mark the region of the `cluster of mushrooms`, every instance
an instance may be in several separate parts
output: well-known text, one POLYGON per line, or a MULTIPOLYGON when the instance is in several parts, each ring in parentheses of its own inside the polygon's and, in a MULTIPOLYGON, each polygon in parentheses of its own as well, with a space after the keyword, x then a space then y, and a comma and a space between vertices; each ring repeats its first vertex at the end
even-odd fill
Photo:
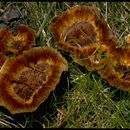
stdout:
MULTIPOLYGON (((46 46, 34 47, 33 46, 35 43, 35 34, 33 30, 29 27, 21 23, 18 27, 17 34, 13 35, 10 29, 6 28, 0 29, 0 105, 5 107, 13 114, 25 112, 32 112, 36 110, 39 106, 49 96, 50 92, 54 90, 59 82, 62 72, 68 70, 68 65, 66 59, 55 49, 46 46)), ((91 71, 96 71, 104 78, 113 86, 118 87, 127 91, 130 91, 130 50, 129 48, 130 38, 129 34, 126 40, 126 46, 123 48, 119 48, 118 45, 117 38, 113 34, 106 21, 102 17, 101 19, 100 11, 98 8, 87 6, 74 6, 66 11, 60 16, 55 17, 51 22, 49 26, 49 31, 52 32, 58 48, 64 51, 69 52, 73 60, 78 64, 85 67, 91 71)))
POLYGON ((40 104, 47 98, 50 92, 54 90, 56 86, 59 82, 62 72, 67 69, 67 61, 63 58, 61 54, 56 51, 55 49, 47 47, 32 47, 35 43, 35 34, 33 30, 27 26, 23 24, 20 24, 17 31, 17 35, 13 35, 11 30, 7 28, 4 28, 0 30, 0 61, 1 65, 0 74, 0 105, 4 106, 5 107, 13 114, 25 112, 31 112, 37 109, 40 104))
POLYGON ((127 36, 124 44, 125 46, 121 48, 120 46, 119 48, 119 42, 117 37, 115 36, 107 23, 100 14, 100 10, 98 8, 87 6, 75 6, 65 12, 60 16, 54 18, 49 28, 50 30, 53 34, 57 44, 58 48, 64 51, 69 52, 73 60, 78 64, 82 66, 85 66, 88 70, 93 71, 97 71, 101 76, 101 77, 105 79, 113 86, 127 91, 130 92, 130 35, 127 36))

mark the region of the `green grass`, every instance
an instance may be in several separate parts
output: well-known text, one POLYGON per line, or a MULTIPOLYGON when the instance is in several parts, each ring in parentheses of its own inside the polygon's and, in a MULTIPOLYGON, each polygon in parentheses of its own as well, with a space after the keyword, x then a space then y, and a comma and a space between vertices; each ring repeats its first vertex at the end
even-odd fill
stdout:
MULTIPOLYGON (((61 127, 68 128, 121 128, 130 128, 130 95, 129 93, 110 86, 108 82, 100 77, 100 75, 96 72, 91 72, 73 62, 69 55, 64 52, 59 50, 64 57, 68 60, 69 67, 68 71, 63 73, 60 82, 57 86, 56 90, 51 93, 45 102, 41 104, 39 108, 33 113, 24 113, 12 115, 8 112, 6 108, 0 106, 0 127, 7 127, 9 128, 15 127, 33 128, 31 127, 50 128, 57 128, 61 127)), ((55 2, 26 2, 18 3, 12 2, 20 9, 22 14, 28 16, 23 20, 26 24, 35 30, 37 37, 36 42, 36 46, 48 46, 56 48, 54 39, 48 29, 48 26, 53 18, 72 6, 79 4, 82 5, 87 5, 99 7, 101 11, 101 14, 108 23, 114 34, 119 40, 119 44, 122 45, 124 41, 125 36, 129 33, 130 29, 130 5, 126 2, 63 2, 59 3, 55 2)), ((11 2, 3 2, 0 6, 0 15, 6 8, 11 2)))

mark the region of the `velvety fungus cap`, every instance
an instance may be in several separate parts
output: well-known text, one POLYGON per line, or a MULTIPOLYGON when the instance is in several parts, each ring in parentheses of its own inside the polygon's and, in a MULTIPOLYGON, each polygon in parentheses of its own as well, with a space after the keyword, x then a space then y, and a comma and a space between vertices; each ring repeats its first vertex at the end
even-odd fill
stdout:
POLYGON ((13 55, 13 56, 16 55, 16 56, 22 54, 23 51, 26 50, 30 49, 35 42, 35 34, 33 30, 29 27, 23 24, 20 24, 18 27, 17 32, 16 36, 15 34, 14 36, 11 30, 12 29, 7 28, 4 28, 0 29, 0 49, 4 55, 8 56, 9 57, 13 55))
POLYGON ((71 8, 66 11, 61 15, 54 18, 51 23, 49 27, 49 28, 53 35, 56 41, 57 47, 65 51, 70 52, 72 57, 75 62, 86 67, 91 70, 95 70, 97 67, 98 69, 106 62, 106 58, 105 60, 101 58, 103 53, 107 50, 109 45, 111 46, 107 41, 111 39, 113 35, 106 21, 102 18, 101 19, 100 11, 98 8, 89 6, 79 6, 79 5, 71 8))
POLYGON ((67 65, 67 61, 62 57, 60 53, 59 53, 54 49, 46 47, 34 47, 34 48, 24 51, 22 55, 18 55, 20 56, 14 58, 14 57, 10 58, 4 62, 0 72, 0 105, 4 106, 5 107, 13 114, 25 112, 32 112, 36 110, 41 103, 45 101, 45 99, 49 96, 50 92, 54 90, 57 84, 59 83, 62 72, 66 70, 68 66, 67 65))

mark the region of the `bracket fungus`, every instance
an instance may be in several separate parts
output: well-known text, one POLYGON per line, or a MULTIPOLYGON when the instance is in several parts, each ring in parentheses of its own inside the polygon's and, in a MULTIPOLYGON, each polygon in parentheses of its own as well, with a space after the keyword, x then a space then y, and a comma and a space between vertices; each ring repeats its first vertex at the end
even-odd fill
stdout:
POLYGON ((0 49, 2 53, 3 51, 4 55, 8 56, 13 55, 17 55, 15 56, 22 54, 23 51, 31 48, 32 46, 35 42, 35 34, 33 30, 29 27, 23 24, 21 24, 18 26, 17 33, 18 34, 14 35, 12 34, 11 29, 8 28, 4 28, 0 29, 0 49))
MULTIPOLYGON (((130 92, 130 59, 127 65, 125 62, 126 62, 125 58, 122 57, 124 56, 123 54, 120 60, 114 60, 114 61, 111 59, 110 58, 107 64, 104 68, 105 69, 103 69, 97 72, 102 76, 100 77, 102 77, 106 79, 109 83, 109 84, 113 86, 129 92, 130 92)), ((130 49, 129 51, 129 57, 130 55, 130 49)))
POLYGON ((112 37, 113 36, 111 31, 108 25, 104 19, 100 17, 100 11, 99 9, 95 7, 85 6, 74 6, 66 11, 60 16, 58 16, 52 20, 51 25, 50 23, 49 30, 52 32, 57 43, 58 48, 71 53, 71 56, 75 62, 86 67, 87 68, 91 70, 95 70, 101 68, 101 66, 103 66, 107 59, 102 58, 102 54, 106 53, 106 48, 108 49, 107 43, 109 43, 105 41, 109 41, 112 37))
POLYGON ((62 50, 70 53, 73 60, 77 63, 81 65, 86 67, 87 69, 91 71, 95 70, 113 86, 117 87, 130 92, 130 58, 129 60, 130 54, 130 50, 129 46, 130 42, 130 36, 129 34, 126 38, 125 44, 126 43, 124 48, 120 48, 118 39, 112 32, 112 31, 106 21, 102 18, 100 14, 100 10, 98 8, 87 6, 74 6, 66 11, 61 15, 54 18, 51 23, 49 27, 49 28, 53 35, 56 41, 57 47, 62 50))
MULTIPOLYGON (((109 53, 107 54, 109 59, 106 65, 103 70, 98 70, 98 73, 110 83, 111 85, 124 90, 130 92, 130 57, 129 59, 130 55, 130 50, 129 46, 130 40, 130 36, 129 34, 126 38, 126 40, 124 44, 125 44, 125 47, 119 48, 114 48, 108 49, 109 53)), ((117 41, 113 41, 113 42, 117 42, 118 45, 118 42, 117 41)))
POLYGON ((128 34, 125 38, 125 46, 126 48, 130 48, 130 34, 128 34))
POLYGON ((126 38, 126 42, 130 44, 130 34, 128 34, 126 38))
POLYGON ((55 50, 51 48, 45 47, 35 47, 33 48, 25 51, 20 55, 16 57, 12 57, 6 60, 3 65, 0 72, 0 104, 5 107, 13 114, 25 112, 31 112, 35 111, 38 107, 48 96, 50 92, 54 90, 56 86, 59 82, 62 72, 66 70, 68 66, 67 67, 67 62, 62 56, 62 55, 55 50))
POLYGON ((21 54, 22 54, 23 51, 26 50, 30 49, 35 42, 35 34, 33 30, 29 27, 23 24, 21 24, 18 26, 17 33, 16 35, 13 35, 11 29, 7 28, 1 28, 0 31, 0 52, 1 50, 0 55, 0 69, 1 67, 7 58, 8 60, 8 58, 13 56, 17 56, 21 54))

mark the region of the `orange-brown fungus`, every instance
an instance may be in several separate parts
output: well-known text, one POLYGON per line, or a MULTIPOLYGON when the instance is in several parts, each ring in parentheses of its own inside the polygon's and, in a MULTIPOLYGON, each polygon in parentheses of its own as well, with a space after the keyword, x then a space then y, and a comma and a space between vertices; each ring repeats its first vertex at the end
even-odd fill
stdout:
POLYGON ((81 54, 81 53, 77 55, 78 54, 72 54, 71 56, 75 62, 81 65, 81 66, 85 66, 88 70, 92 71, 95 70, 99 70, 103 68, 107 63, 108 58, 107 57, 106 52, 101 50, 101 48, 99 48, 92 53, 90 51, 88 52, 92 54, 90 56, 86 56, 86 54, 84 53, 81 54))
POLYGON ((126 48, 130 48, 130 34, 128 34, 125 38, 125 42, 124 47, 126 48))
POLYGON ((56 40, 59 48, 65 50, 65 51, 74 52, 77 50, 82 51, 84 47, 85 48, 90 48, 88 47, 96 43, 97 41, 99 36, 98 32, 98 28, 96 27, 95 20, 99 19, 100 15, 100 11, 97 9, 93 7, 85 6, 76 6, 66 11, 60 16, 56 17, 52 22, 49 27, 50 31, 53 33, 56 40))
POLYGON ((43 64, 37 64, 33 66, 35 67, 30 68, 28 67, 24 69, 26 70, 22 70, 17 80, 13 81, 14 83, 14 88, 13 86, 14 91, 18 96, 26 101, 30 101, 28 100, 34 95, 32 94, 48 81, 48 75, 46 74, 49 74, 49 64, 45 63, 41 63, 43 64))
POLYGON ((126 38, 126 42, 130 44, 130 34, 128 34, 126 38))
POLYGON ((103 69, 97 72, 102 76, 102 77, 108 80, 111 85, 122 89, 130 92, 130 59, 129 61, 130 54, 130 50, 129 48, 125 49, 127 48, 117 48, 117 50, 115 49, 116 51, 114 52, 112 57, 109 57, 109 61, 108 62, 104 69, 103 69))
POLYGON ((58 48, 70 53, 73 60, 77 63, 81 65, 86 67, 87 69, 91 71, 96 70, 103 77, 108 80, 111 85, 114 86, 121 88, 125 90, 130 91, 130 58, 130 47, 129 49, 130 41, 130 36, 129 34, 126 38, 126 43, 124 47, 122 48, 119 47, 119 43, 118 39, 112 32, 112 31, 106 21, 101 17, 99 9, 97 8, 92 7, 88 6, 76 6, 71 8, 66 11, 61 15, 56 17, 52 22, 49 27, 50 30, 53 34, 57 44, 58 48))
POLYGON ((96 37, 97 35, 95 31, 93 26, 88 22, 79 22, 81 23, 76 23, 74 24, 65 31, 64 36, 65 34, 64 39, 64 43, 65 41, 67 45, 67 43, 71 45, 70 46, 80 47, 84 47, 88 45, 88 47, 91 43, 92 44, 96 42, 96 37))
POLYGON ((113 65, 106 67, 103 71, 102 69, 99 73, 103 78, 107 79, 107 80, 112 86, 125 90, 130 92, 130 66, 119 64, 114 65, 116 66, 111 66, 113 65))
POLYGON ((60 79, 61 73, 67 69, 67 61, 55 50, 51 48, 45 47, 36 47, 24 52, 23 53, 23 54, 15 58, 11 58, 7 60, 6 60, 1 69, 0 82, 0 101, 1 105, 5 106, 12 114, 24 112, 31 112, 36 110, 41 103, 45 101, 45 100, 48 96, 50 92, 54 90, 60 79))
POLYGON ((4 28, 0 29, 0 49, 2 52, 3 53, 8 57, 12 56, 13 55, 18 55, 23 54, 21 53, 25 50, 27 50, 32 47, 32 46, 35 42, 35 35, 33 30, 27 26, 23 24, 21 24, 18 26, 17 35, 13 35, 11 30, 7 28, 4 28))
POLYGON ((75 6, 66 11, 60 16, 56 17, 52 22, 49 27, 50 31, 52 32, 59 48, 65 51, 70 52, 72 57, 75 62, 84 66, 91 70, 100 69, 106 61, 106 58, 105 60, 101 58, 100 57, 103 57, 96 52, 104 53, 108 49, 107 44, 109 47, 109 41, 112 37, 112 33, 109 27, 106 22, 103 18, 101 18, 99 9, 94 7, 86 6, 75 6), (97 57, 99 57, 98 60, 97 61, 97 57))

